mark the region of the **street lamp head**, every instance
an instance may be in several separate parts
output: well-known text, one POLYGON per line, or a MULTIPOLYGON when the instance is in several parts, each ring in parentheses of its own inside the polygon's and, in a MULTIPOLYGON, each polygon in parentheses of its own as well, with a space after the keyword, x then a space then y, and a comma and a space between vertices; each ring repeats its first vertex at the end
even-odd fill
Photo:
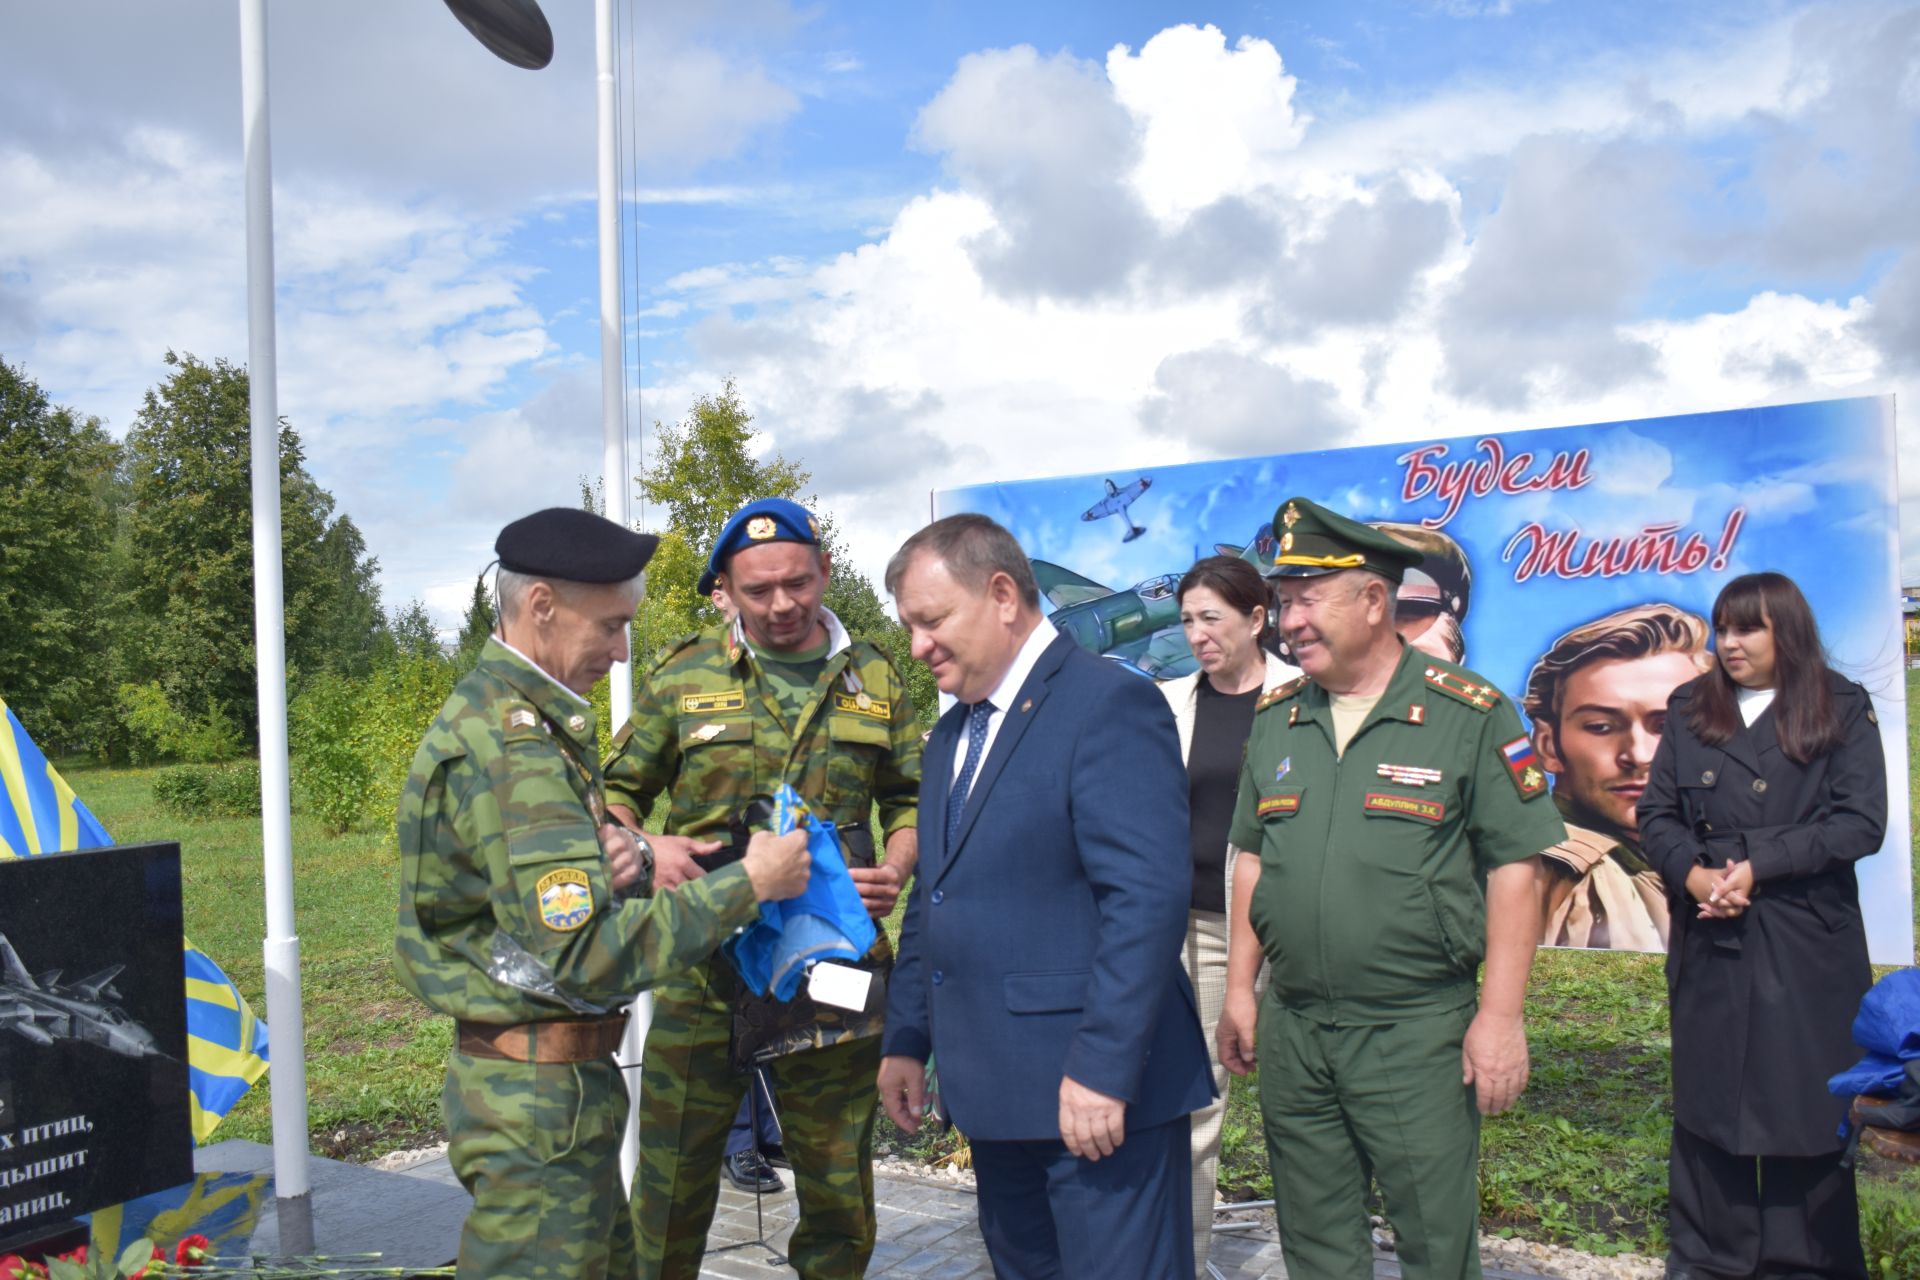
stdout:
POLYGON ((493 53, 508 63, 529 70, 543 69, 551 60, 554 48, 552 32, 536 0, 444 0, 448 7, 463 26, 493 53))

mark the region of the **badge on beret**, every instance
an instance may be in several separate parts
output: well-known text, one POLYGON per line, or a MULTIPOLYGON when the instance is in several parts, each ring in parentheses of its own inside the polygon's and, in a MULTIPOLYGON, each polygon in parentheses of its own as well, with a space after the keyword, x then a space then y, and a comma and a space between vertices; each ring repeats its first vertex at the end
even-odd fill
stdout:
POLYGON ((819 538, 820 533, 818 523, 810 514, 807 519, 808 526, 810 531, 816 540, 819 538))
POLYGON ((576 868, 564 868, 549 872, 535 884, 541 921, 554 931, 571 932, 583 927, 592 917, 593 905, 589 878, 585 872, 576 868))
POLYGON ((1522 736, 1500 747, 1500 753, 1512 780, 1523 800, 1530 800, 1544 793, 1546 789, 1545 777, 1539 766, 1533 746, 1529 738, 1522 736))
POLYGON ((747 536, 754 541, 764 541, 774 537, 776 530, 775 521, 769 516, 756 516, 748 521, 746 527, 747 536))

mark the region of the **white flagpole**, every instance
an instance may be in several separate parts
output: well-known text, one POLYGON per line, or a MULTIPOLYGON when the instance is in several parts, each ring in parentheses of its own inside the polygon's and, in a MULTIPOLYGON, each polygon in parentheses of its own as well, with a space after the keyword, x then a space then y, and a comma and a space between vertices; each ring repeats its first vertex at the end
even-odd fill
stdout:
MULTIPOLYGON (((630 526, 630 500, 624 417, 625 376, 621 318, 622 307, 613 0, 596 0, 596 80, 598 115, 598 212, 603 438, 603 481, 607 517, 625 527, 630 526)), ((652 1002, 644 992, 634 999, 618 1060, 623 1067, 630 1097, 629 1113, 621 1149, 622 1180, 630 1189, 638 1161, 640 1085, 639 1068, 652 1002)), ((616 732, 628 719, 632 710, 631 663, 620 663, 611 668, 611 721, 616 732)))
POLYGON ((265 988, 271 1059, 272 1122, 276 1197, 284 1201, 308 1195, 308 1124, 298 938, 294 919, 285 679, 280 488, 266 21, 263 0, 239 0, 246 198, 253 551, 264 877, 266 906, 265 988))

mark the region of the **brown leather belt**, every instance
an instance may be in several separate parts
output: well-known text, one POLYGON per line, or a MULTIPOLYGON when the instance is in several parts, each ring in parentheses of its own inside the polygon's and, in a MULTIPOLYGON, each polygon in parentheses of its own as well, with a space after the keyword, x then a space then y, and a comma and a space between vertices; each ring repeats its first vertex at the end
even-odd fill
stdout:
POLYGON ((457 1020, 456 1050, 471 1057, 541 1064, 590 1062, 608 1057, 618 1048, 628 1022, 625 1014, 593 1019, 560 1019, 501 1026, 457 1020))

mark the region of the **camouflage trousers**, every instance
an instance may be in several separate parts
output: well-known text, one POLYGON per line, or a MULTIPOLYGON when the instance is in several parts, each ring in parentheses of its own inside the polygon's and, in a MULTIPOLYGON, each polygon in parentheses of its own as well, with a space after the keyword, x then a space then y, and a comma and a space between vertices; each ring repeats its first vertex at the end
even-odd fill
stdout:
POLYGON ((621 1202, 619 1152, 627 1111, 627 1090, 612 1059, 573 1064, 529 1064, 472 1057, 456 1052, 451 1055, 443 1097, 451 1167, 475 1200, 460 1241, 457 1275, 462 1280, 627 1280, 636 1275, 631 1219, 621 1202))
MULTIPOLYGON (((724 1143, 749 1079, 728 1063, 734 977, 724 961, 716 960, 657 987, 642 1065, 639 1166, 633 1184, 632 1206, 641 1273, 651 1280, 695 1280, 716 1206, 724 1143)), ((852 1280, 864 1274, 877 1237, 871 1157, 877 1102, 878 1036, 777 1057, 767 1067, 778 1103, 785 1153, 792 1167, 801 1216, 786 1250, 792 1265, 804 1280, 852 1280)))

